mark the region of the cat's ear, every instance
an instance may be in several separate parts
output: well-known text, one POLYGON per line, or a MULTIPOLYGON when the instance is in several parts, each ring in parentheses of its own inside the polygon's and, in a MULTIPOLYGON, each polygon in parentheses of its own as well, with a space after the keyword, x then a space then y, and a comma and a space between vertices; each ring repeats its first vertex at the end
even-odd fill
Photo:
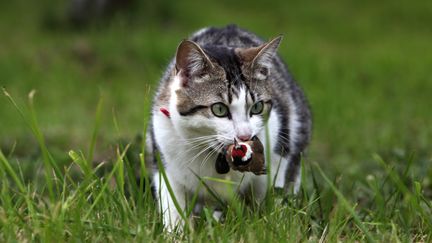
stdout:
POLYGON ((176 74, 180 73, 186 78, 188 78, 203 71, 207 66, 213 66, 213 64, 200 46, 194 42, 189 40, 183 40, 180 44, 177 49, 176 58, 176 62, 175 66, 176 70, 176 74))
POLYGON ((271 66, 271 62, 273 57, 277 54, 277 51, 283 37, 281 35, 275 38, 274 38, 268 42, 261 45, 257 47, 247 48, 242 48, 237 50, 238 54, 243 61, 243 62, 248 63, 253 67, 257 65, 265 67, 271 66))

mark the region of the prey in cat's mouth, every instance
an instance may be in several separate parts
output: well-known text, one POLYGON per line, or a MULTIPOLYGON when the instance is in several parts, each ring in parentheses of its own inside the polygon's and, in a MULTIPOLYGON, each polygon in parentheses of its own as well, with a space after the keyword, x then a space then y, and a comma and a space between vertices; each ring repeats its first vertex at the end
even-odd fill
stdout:
POLYGON ((234 143, 224 148, 222 153, 219 153, 215 165, 216 171, 220 174, 224 174, 228 173, 231 169, 236 170, 242 172, 252 172, 257 175, 267 174, 266 173, 265 161, 263 153, 263 146, 260 140, 255 136, 250 141, 242 142, 238 142, 234 138, 234 143))

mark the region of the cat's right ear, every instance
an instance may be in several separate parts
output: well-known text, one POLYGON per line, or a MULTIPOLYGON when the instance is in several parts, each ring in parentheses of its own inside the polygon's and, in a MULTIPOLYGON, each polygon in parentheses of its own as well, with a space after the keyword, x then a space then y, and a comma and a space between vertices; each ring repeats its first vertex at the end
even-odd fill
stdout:
POLYGON ((213 65, 208 57, 200 46, 194 42, 189 40, 183 40, 177 48, 175 70, 176 68, 176 75, 181 75, 183 79, 187 79, 182 82, 184 83, 188 79, 195 75, 200 73, 208 66, 212 67, 213 65))

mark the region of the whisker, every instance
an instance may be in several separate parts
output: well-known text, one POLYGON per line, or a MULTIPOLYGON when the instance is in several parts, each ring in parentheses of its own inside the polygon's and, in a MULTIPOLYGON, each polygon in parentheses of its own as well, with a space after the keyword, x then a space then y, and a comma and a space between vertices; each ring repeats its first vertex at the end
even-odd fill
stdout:
POLYGON ((207 163, 211 157, 215 154, 219 152, 218 150, 222 148, 225 145, 223 144, 219 144, 216 148, 212 148, 214 149, 206 156, 202 162, 201 161, 200 169, 207 164, 207 163))
POLYGON ((211 149, 210 145, 209 147, 208 145, 207 147, 194 156, 191 160, 188 161, 186 165, 189 165, 195 161, 195 159, 196 159, 202 154, 209 149, 211 149))
POLYGON ((224 146, 232 142, 233 138, 225 135, 217 134, 212 135, 206 135, 197 137, 189 138, 184 138, 180 140, 186 148, 177 155, 180 157, 185 157, 189 153, 196 151, 192 158, 187 158, 183 160, 182 165, 184 166, 188 166, 194 163, 199 157, 204 155, 203 159, 200 163, 200 168, 207 163, 212 156, 216 153, 221 151, 224 146))

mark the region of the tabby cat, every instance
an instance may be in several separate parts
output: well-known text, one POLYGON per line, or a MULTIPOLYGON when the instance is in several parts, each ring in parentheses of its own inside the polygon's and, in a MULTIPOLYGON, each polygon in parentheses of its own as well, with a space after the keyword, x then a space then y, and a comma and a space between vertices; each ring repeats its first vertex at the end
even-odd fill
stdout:
MULTIPOLYGON (((288 71, 286 66, 277 54, 277 49, 282 39, 281 35, 265 43, 256 35, 233 25, 220 28, 207 28, 200 30, 179 44, 175 57, 169 65, 162 79, 153 103, 151 123, 147 137, 147 160, 157 164, 156 154, 159 154, 168 180, 179 206, 184 209, 197 192, 199 203, 218 208, 212 191, 218 198, 226 201, 253 196, 253 200, 260 202, 266 194, 268 181, 266 175, 256 175, 250 172, 238 172, 218 163, 218 159, 226 146, 233 144, 234 138, 238 141, 246 141, 256 136, 262 143, 269 145, 271 161, 266 161, 270 169, 271 182, 276 187, 285 189, 292 184, 295 192, 299 189, 300 179, 300 164, 301 154, 309 142, 311 130, 311 115, 307 101, 302 91, 288 71), (225 183, 221 180, 228 180, 235 183, 225 183)), ((155 193, 165 226, 171 230, 177 225, 183 223, 168 189, 167 184, 159 170, 155 169, 152 178, 155 193)))

